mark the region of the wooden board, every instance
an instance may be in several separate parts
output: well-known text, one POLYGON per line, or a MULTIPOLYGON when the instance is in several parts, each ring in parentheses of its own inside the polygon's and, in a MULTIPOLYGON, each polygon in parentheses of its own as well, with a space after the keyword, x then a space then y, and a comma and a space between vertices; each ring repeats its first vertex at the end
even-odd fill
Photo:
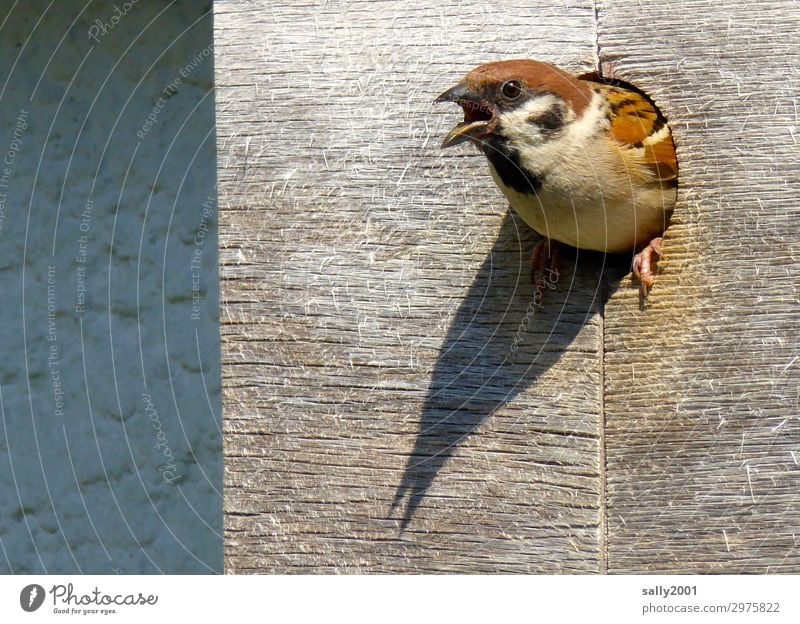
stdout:
POLYGON ((796 260, 798 216, 798 126, 800 6, 791 0, 750 4, 737 0, 714 5, 704 0, 683 1, 678 12, 672 3, 645 3, 613 0, 599 6, 600 56, 616 76, 635 82, 649 91, 670 119, 679 149, 680 195, 676 218, 664 244, 666 258, 648 310, 637 312, 634 293, 622 292, 612 298, 605 315, 605 397, 608 491, 608 559, 610 572, 800 572, 800 421, 797 417, 798 379, 798 277, 796 260))
POLYGON ((798 8, 789 0, 760 3, 758 12, 738 1, 713 6, 705 1, 645 4, 627 1, 462 3, 442 7, 429 2, 294 2, 291 7, 230 0, 216 4, 226 467, 226 560, 228 572, 756 572, 800 570, 795 536, 800 528, 797 397, 797 273, 794 263, 797 193, 798 8), (669 118, 679 145, 681 195, 655 289, 645 310, 624 274, 625 261, 605 270, 599 255, 568 259, 559 286, 533 314, 525 265, 534 236, 508 213, 480 155, 466 149, 441 154, 436 145, 459 114, 430 106, 431 99, 479 62, 533 56, 578 72, 596 69, 599 55, 605 74, 629 80, 649 92, 669 118))
POLYGON ((600 392, 600 275, 592 260, 576 271, 567 259, 566 272, 544 311, 527 314, 532 294, 527 267, 534 236, 512 217, 488 174, 485 159, 470 147, 442 154, 438 143, 460 116, 454 106, 432 107, 432 99, 476 65, 496 58, 542 56, 578 72, 594 68, 594 12, 590 2, 508 2, 495 7, 483 3, 361 2, 219 2, 216 7, 226 461, 226 559, 228 572, 597 572, 601 567, 600 392))

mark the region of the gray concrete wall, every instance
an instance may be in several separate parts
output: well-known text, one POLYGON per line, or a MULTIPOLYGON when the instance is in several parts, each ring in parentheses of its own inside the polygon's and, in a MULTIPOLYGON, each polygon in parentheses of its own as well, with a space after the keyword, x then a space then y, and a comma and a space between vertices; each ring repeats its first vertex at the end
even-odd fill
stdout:
POLYGON ((0 293, 0 557, 0 571, 19 573, 210 572, 222 570, 221 460, 212 23, 208 4, 163 2, 135 2, 117 13, 112 3, 3 3, 0 15, 3 61, 0 65, 0 159, 0 293))

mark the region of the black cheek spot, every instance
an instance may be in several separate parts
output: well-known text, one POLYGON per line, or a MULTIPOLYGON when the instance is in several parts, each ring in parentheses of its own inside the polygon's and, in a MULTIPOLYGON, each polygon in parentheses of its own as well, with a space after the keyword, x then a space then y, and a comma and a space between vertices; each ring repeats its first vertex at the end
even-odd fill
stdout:
POLYGON ((528 118, 528 122, 539 126, 547 134, 553 134, 563 128, 565 124, 566 112, 562 107, 558 106, 549 109, 540 114, 528 118))
POLYGON ((531 194, 536 192, 542 187, 542 179, 533 173, 523 170, 517 150, 509 146, 507 141, 498 135, 489 139, 480 146, 501 179, 506 186, 518 192, 531 194))

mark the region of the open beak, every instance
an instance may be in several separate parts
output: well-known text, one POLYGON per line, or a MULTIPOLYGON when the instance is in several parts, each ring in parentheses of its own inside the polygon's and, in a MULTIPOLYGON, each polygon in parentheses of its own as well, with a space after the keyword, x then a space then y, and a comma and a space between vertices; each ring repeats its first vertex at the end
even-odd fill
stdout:
POLYGON ((458 104, 463 108, 465 117, 464 121, 451 130, 443 141, 441 147, 446 148, 456 145, 468 140, 479 140, 484 136, 490 133, 489 127, 493 118, 492 112, 482 104, 480 97, 466 87, 462 82, 436 97, 435 103, 446 102, 453 102, 458 104))

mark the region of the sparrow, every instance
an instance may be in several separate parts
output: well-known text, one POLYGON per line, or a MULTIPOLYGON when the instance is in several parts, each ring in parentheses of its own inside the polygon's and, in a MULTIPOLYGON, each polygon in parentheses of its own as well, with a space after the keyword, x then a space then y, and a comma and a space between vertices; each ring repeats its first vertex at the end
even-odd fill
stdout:
POLYGON ((485 64, 469 72, 463 80, 437 97, 435 102, 455 102, 464 110, 464 121, 447 134, 441 146, 446 148, 470 141, 487 157, 491 176, 512 207, 524 221, 543 237, 534 249, 531 260, 532 279, 541 289, 545 269, 557 275, 558 242, 580 249, 614 253, 635 253, 632 267, 644 298, 654 283, 654 264, 662 254, 662 236, 676 201, 678 169, 672 134, 664 117, 648 97, 631 85, 590 74, 575 76, 547 63, 531 60, 510 60, 485 64))

